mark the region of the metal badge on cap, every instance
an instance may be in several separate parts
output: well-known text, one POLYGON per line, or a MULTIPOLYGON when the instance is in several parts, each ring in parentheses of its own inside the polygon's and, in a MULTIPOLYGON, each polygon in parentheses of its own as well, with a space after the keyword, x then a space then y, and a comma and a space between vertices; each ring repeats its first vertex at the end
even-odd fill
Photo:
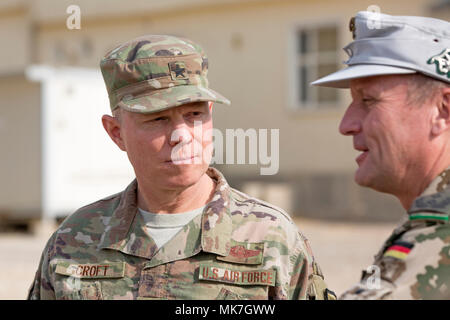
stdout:
POLYGON ((352 38, 355 39, 356 37, 356 32, 355 17, 352 17, 350 20, 349 25, 349 29, 352 33, 352 38))
POLYGON ((445 73, 449 79, 450 77, 450 48, 448 48, 444 50, 439 54, 430 58, 426 63, 431 64, 435 63, 436 65, 436 72, 441 75, 445 75, 445 73))

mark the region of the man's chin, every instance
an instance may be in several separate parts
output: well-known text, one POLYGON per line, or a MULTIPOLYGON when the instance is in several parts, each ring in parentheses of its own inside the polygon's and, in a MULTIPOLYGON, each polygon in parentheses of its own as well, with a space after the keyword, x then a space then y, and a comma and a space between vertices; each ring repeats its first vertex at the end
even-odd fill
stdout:
POLYGON ((363 187, 368 187, 370 188, 372 184, 370 178, 363 168, 359 167, 355 173, 354 177, 354 181, 359 185, 363 187))
POLYGON ((358 162, 358 167, 354 175, 354 179, 357 184, 363 187, 367 187, 371 188, 373 183, 376 179, 377 173, 377 167, 373 166, 370 160, 367 156, 367 153, 366 155, 362 160, 358 162))
POLYGON ((381 175, 369 175, 368 173, 357 170, 354 177, 354 180, 359 186, 369 188, 378 192, 392 194, 393 192, 391 184, 387 183, 386 182, 386 177, 381 175))
POLYGON ((188 187, 198 182, 206 171, 208 166, 201 165, 185 164, 181 164, 174 167, 173 174, 168 174, 165 180, 166 184, 174 186, 183 187, 188 187))
POLYGON ((166 171, 169 176, 172 176, 176 178, 178 176, 183 176, 198 175, 198 173, 203 171, 203 173, 205 172, 208 167, 206 164, 202 163, 198 164, 188 163, 173 163, 170 165, 165 166, 166 171))

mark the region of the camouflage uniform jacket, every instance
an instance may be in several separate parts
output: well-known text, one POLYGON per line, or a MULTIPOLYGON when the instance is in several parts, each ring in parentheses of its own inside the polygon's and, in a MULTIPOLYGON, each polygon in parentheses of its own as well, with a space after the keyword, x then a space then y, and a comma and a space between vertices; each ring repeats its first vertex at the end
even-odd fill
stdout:
POLYGON ((370 274, 364 270, 360 283, 343 294, 339 299, 450 299, 450 226, 449 222, 450 210, 450 167, 435 179, 420 197, 416 199, 408 212, 408 220, 395 229, 391 236, 387 239, 379 253, 375 257, 375 262, 370 274))
POLYGON ((206 206, 202 214, 196 217, 159 250, 152 239, 146 232, 142 217, 138 212, 136 202, 137 181, 133 181, 124 192, 106 198, 82 208, 67 218, 49 240, 42 255, 39 267, 29 293, 29 299, 269 299, 314 299, 333 298, 333 294, 327 290, 320 271, 314 259, 307 240, 298 230, 287 214, 274 206, 253 198, 229 187, 222 174, 210 167, 206 173, 217 182, 214 197, 206 206))

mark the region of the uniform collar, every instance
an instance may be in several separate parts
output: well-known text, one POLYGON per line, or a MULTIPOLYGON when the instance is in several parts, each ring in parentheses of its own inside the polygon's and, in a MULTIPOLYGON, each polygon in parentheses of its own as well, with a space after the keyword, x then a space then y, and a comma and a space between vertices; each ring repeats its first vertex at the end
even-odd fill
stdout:
POLYGON ((223 175, 217 170, 213 168, 209 168, 206 173, 216 182, 216 188, 212 199, 206 206, 203 212, 201 226, 202 230, 201 239, 201 245, 204 251, 217 254, 223 256, 227 256, 229 253, 231 245, 232 221, 230 210, 230 201, 231 199, 230 188, 223 175))
POLYGON ((413 203, 411 207, 408 211, 408 214, 414 214, 419 212, 428 211, 434 212, 440 214, 450 215, 450 167, 449 167, 437 176, 425 190, 413 203))
POLYGON ((113 212, 110 221, 102 235, 101 240, 99 245, 99 249, 111 249, 120 251, 127 254, 147 258, 152 257, 158 249, 154 241, 148 235, 145 230, 145 224, 140 214, 138 214, 137 201, 137 182, 136 178, 121 194, 119 205, 113 212))
MULTIPOLYGON (((156 254, 165 260, 170 259, 174 260, 171 254, 163 254, 157 247, 154 241, 145 231, 145 223, 138 212, 137 203, 137 182, 135 179, 122 193, 118 207, 113 211, 111 219, 103 234, 99 245, 99 249, 111 249, 120 251, 127 254, 148 259, 152 259, 156 254)), ((217 169, 209 168, 206 172, 216 183, 215 191, 212 199, 205 207, 202 214, 199 227, 195 228, 195 221, 187 226, 193 228, 189 237, 183 240, 190 241, 200 231, 201 241, 194 241, 195 245, 191 246, 184 252, 184 256, 192 255, 201 250, 223 256, 227 256, 230 250, 230 246, 232 229, 232 222, 229 208, 230 194, 230 187, 221 173, 217 169)), ((173 242, 181 240, 178 233, 174 238, 169 241, 165 246, 170 247, 173 242)))

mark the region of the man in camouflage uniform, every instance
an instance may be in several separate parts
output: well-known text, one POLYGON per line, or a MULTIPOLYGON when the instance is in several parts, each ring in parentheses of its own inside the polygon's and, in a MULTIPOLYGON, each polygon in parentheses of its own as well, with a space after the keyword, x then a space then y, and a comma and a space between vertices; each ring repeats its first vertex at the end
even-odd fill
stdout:
POLYGON ((355 159, 359 167, 355 174, 355 181, 360 185, 396 196, 407 211, 407 216, 382 246, 371 268, 374 273, 364 272, 359 283, 342 295, 341 299, 450 299, 450 82, 450 23, 433 18, 380 15, 361 11, 349 24, 355 40, 344 49, 351 56, 346 63, 348 67, 314 82, 312 84, 340 88, 351 88, 352 101, 340 124, 340 133, 353 137, 354 148, 362 153, 355 159))
POLYGON ((286 213, 282 210, 231 188, 218 170, 209 167, 212 154, 212 102, 231 103, 225 98, 208 88, 207 74, 208 60, 200 47, 188 40, 169 36, 150 35, 132 40, 109 52, 101 62, 101 68, 107 88, 114 117, 105 115, 102 119, 106 131, 121 150, 126 151, 137 178, 122 192, 81 208, 65 220, 48 242, 29 294, 30 299, 328 299, 335 297, 327 288, 307 241, 286 213))

